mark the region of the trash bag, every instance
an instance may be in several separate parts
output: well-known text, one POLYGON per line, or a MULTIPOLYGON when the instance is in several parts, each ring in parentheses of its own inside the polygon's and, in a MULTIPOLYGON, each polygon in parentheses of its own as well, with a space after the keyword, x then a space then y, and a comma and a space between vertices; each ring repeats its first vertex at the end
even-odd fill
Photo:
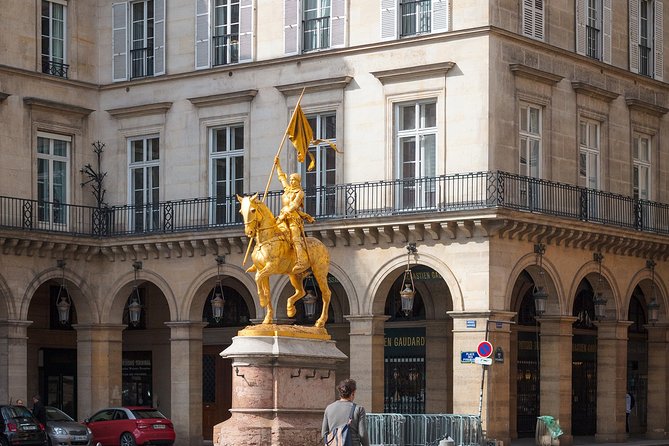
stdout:
POLYGON ((556 421, 554 417, 550 416, 539 416, 538 418, 545 424, 546 428, 551 436, 554 440, 564 433, 563 432, 560 427, 558 422, 556 421))

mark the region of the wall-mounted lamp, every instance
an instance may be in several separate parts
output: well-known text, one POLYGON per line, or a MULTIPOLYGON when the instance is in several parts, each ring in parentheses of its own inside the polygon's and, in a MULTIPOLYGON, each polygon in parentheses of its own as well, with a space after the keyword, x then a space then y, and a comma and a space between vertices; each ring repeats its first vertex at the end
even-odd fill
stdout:
POLYGON ((595 292, 593 299, 595 320, 601 321, 606 318, 606 311, 607 299, 603 297, 602 288, 602 264, 604 257, 600 252, 594 252, 593 255, 593 261, 598 262, 598 277, 597 284, 595 292))
POLYGON ((225 256, 221 255, 217 255, 215 259, 217 263, 217 281, 212 298, 210 301, 212 308, 212 313, 214 320, 218 323, 222 319, 224 311, 224 307, 225 299, 221 283, 221 267, 225 262, 225 256))
POLYGON ((538 266, 539 272, 539 278, 538 283, 535 283, 533 294, 535 309, 535 316, 541 317, 546 311, 548 297, 548 293, 545 289, 545 281, 543 265, 543 256, 545 253, 545 247, 544 243, 534 244, 534 252, 536 256, 535 264, 538 266))
POLYGON ((316 308, 317 297, 315 293, 317 293, 316 286, 314 282, 314 278, 312 274, 310 274, 305 281, 306 287, 306 295, 302 299, 305 315, 307 319, 311 320, 315 316, 316 308))
POLYGON ((651 298, 650 302, 646 305, 648 314, 648 322, 654 324, 658 321, 659 317, 659 308, 660 306, 657 300, 656 291, 655 274, 655 270, 656 262, 650 258, 646 263, 646 267, 651 270, 651 279, 652 283, 651 294, 651 298))
POLYGON ((415 286, 412 272, 410 267, 411 255, 417 255, 417 249, 415 243, 411 243, 406 246, 408 252, 407 256, 407 267, 404 273, 402 284, 402 289, 400 292, 402 310, 407 317, 411 312, 413 307, 415 294, 415 286))
POLYGON ((57 260, 57 267, 61 269, 61 281, 58 293, 56 300, 56 306, 58 313, 58 318, 60 323, 64 325, 68 323, 70 318, 71 301, 66 287, 64 274, 64 270, 66 263, 64 260, 57 260))
POLYGON ((128 310, 128 314, 131 325, 136 327, 139 324, 141 315, 142 308, 138 285, 138 272, 143 266, 141 261, 133 261, 134 277, 133 288, 127 308, 128 310))

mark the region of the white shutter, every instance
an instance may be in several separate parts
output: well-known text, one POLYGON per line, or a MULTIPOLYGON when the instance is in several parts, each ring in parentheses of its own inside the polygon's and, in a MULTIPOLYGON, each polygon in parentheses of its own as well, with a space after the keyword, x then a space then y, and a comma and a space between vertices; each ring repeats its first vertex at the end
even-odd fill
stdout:
POLYGON ((330 47, 334 48, 339 47, 345 47, 346 27, 346 12, 345 7, 346 3, 345 0, 332 0, 331 11, 331 29, 330 39, 331 37, 330 47))
POLYGON ((381 0, 381 39, 387 40, 389 39, 397 39, 397 28, 398 24, 397 13, 397 0, 381 0))
POLYGON ((127 22, 128 6, 126 2, 112 4, 112 77, 113 81, 122 81, 127 80, 128 76, 127 70, 128 60, 127 48, 128 44, 127 27, 127 22))
POLYGON ((299 16, 299 0, 284 0, 284 54, 297 54, 299 49, 298 44, 299 28, 298 24, 299 16))
POLYGON ((585 55, 587 50, 586 45, 586 36, 587 14, 587 9, 585 3, 586 0, 576 0, 576 51, 578 54, 585 55))
POLYGON ((534 0, 534 36, 536 39, 543 40, 544 38, 544 0, 534 0))
POLYGON ((541 40, 544 39, 544 0, 523 0, 522 7, 522 34, 529 37, 541 40))
POLYGON ((434 33, 448 31, 449 27, 449 16, 450 0, 432 0, 432 17, 431 32, 434 33))
POLYGON ((663 80, 663 6, 663 0, 655 0, 654 28, 654 78, 661 81, 663 80))
POLYGON ((603 32, 602 43, 602 62, 611 64, 611 56, 612 34, 612 0, 603 0, 602 4, 603 6, 603 19, 602 28, 603 32))
POLYGON ((158 75, 165 74, 165 0, 154 0, 154 75, 158 75))
POLYGON ((634 73, 639 73, 639 0, 629 0, 629 63, 630 71, 634 73))
POLYGON ((239 62, 248 62, 253 60, 253 0, 240 0, 240 23, 239 27, 240 31, 239 40, 239 62))
POLYGON ((210 0, 196 0, 196 7, 195 40, 195 69, 204 69, 210 67, 210 58, 211 54, 210 47, 210 8, 209 10, 210 0))

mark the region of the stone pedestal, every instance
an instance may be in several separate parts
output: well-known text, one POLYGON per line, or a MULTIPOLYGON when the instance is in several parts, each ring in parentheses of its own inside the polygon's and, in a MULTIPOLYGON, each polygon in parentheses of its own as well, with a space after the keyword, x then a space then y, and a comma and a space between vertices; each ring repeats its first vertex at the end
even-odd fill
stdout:
POLYGON ((246 445, 251 446, 312 446, 321 443, 320 433, 324 408, 335 399, 335 367, 338 362, 346 359, 345 355, 337 349, 334 341, 287 335, 277 332, 271 336, 235 336, 232 345, 221 353, 222 358, 232 358, 232 399, 231 418, 215 426, 213 433, 214 446, 246 445))

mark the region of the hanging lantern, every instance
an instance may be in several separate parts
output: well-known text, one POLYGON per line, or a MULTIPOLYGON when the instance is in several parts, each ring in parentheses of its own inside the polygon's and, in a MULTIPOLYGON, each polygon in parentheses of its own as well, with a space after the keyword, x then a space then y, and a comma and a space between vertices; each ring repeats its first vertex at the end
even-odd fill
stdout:
POLYGON ((605 319, 606 315, 606 311, 607 299, 603 297, 602 293, 598 292, 595 296, 593 300, 594 305, 595 317, 596 320, 601 321, 605 319))
POLYGON ((130 324, 135 327, 139 324, 141 316, 142 308, 138 285, 138 270, 142 269, 142 261, 137 261, 133 263, 134 273, 134 280, 133 289, 127 307, 130 324))
POLYGON ((651 269, 651 278, 652 284, 651 299, 649 303, 647 304, 648 320, 649 323, 654 324, 659 320, 659 309, 660 305, 657 300, 656 294, 655 271, 656 262, 650 258, 646 263, 647 268, 651 269))
POLYGON ((410 266, 410 261, 411 255, 417 253, 417 249, 415 244, 410 244, 406 247, 408 251, 407 264, 407 269, 405 270, 402 282, 402 289, 400 292, 401 306, 405 316, 409 316, 412 311, 414 302, 415 292, 415 287, 413 275, 410 266))
POLYGON ((315 316, 316 308, 317 297, 316 297, 311 289, 309 289, 306 294, 302 299, 306 318, 310 320, 315 316))
POLYGON ((64 325, 69 323, 70 316, 71 302, 66 288, 64 274, 65 260, 58 260, 58 266, 62 271, 62 275, 61 282, 56 300, 56 307, 57 309, 59 322, 64 325))
POLYGON ((535 264, 539 267, 539 277, 538 284, 535 283, 533 294, 535 309, 535 314, 538 318, 545 314, 547 307, 547 301, 549 296, 545 288, 545 275, 543 267, 543 256, 545 252, 545 245, 541 243, 534 245, 534 252, 536 256, 535 264))
POLYGON ((212 309, 212 315, 216 323, 219 323, 223 317, 225 300, 221 283, 221 265, 225 263, 225 256, 220 255, 215 258, 217 265, 217 282, 212 299, 210 301, 212 309))

